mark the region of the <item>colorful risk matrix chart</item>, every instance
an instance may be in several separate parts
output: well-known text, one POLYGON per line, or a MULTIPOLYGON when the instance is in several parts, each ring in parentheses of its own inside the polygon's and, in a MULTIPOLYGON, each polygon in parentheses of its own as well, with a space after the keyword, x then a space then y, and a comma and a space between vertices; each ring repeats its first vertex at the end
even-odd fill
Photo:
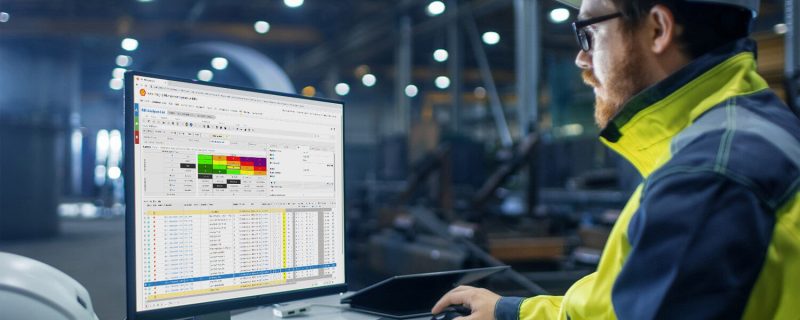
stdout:
POLYGON ((197 161, 198 165, 197 168, 199 183, 199 196, 254 196, 263 195, 268 192, 267 159, 259 157, 246 157, 222 155, 197 154, 197 161))
POLYGON ((198 174, 218 174, 241 175, 266 175, 267 171, 266 158, 229 156, 215 155, 198 154, 198 174))

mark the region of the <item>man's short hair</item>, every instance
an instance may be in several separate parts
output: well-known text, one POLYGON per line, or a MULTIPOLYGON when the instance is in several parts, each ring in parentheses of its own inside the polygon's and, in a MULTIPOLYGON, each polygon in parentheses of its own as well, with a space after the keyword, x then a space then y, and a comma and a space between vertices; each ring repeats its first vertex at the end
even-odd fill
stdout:
POLYGON ((660 4, 665 6, 672 12, 677 24, 683 26, 683 32, 678 35, 679 42, 686 53, 694 59, 716 48, 740 38, 749 36, 752 19, 752 12, 744 8, 734 6, 710 3, 689 2, 682 0, 610 0, 619 10, 622 14, 623 25, 628 31, 640 25, 642 19, 650 10, 654 6, 660 4))

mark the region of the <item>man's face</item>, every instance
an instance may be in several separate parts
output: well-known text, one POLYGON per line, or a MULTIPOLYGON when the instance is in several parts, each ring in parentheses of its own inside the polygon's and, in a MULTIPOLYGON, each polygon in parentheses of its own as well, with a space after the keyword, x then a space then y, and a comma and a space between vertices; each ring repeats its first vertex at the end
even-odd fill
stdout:
MULTIPOLYGON (((581 68, 584 82, 594 88, 595 98, 595 121, 601 129, 606 127, 609 122, 620 110, 623 104, 634 95, 646 87, 646 74, 645 51, 636 41, 635 32, 625 30, 620 18, 604 21, 587 27, 587 32, 591 38, 591 48, 588 52, 580 51, 576 59, 576 65, 581 68)), ((609 0, 583 0, 578 19, 582 20, 615 13, 618 11, 609 0)))

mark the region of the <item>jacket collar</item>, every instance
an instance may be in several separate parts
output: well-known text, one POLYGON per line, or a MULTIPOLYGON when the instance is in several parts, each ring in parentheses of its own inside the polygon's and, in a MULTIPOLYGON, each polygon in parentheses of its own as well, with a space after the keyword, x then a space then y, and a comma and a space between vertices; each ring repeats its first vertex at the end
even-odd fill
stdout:
POLYGON ((768 87, 765 81, 756 73, 756 43, 749 39, 741 39, 730 43, 698 58, 665 79, 646 89, 631 98, 600 134, 600 140, 632 163, 645 178, 654 170, 670 158, 669 145, 672 138, 688 126, 699 116, 714 106, 734 96, 749 94, 768 87))

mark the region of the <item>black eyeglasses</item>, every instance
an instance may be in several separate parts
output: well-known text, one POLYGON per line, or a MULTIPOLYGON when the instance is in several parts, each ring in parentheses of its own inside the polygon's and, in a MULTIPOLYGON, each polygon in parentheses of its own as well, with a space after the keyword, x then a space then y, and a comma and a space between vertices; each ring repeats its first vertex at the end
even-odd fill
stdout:
POLYGON ((622 16, 621 11, 616 13, 610 14, 597 17, 585 20, 579 20, 572 23, 572 26, 576 36, 577 41, 579 45, 584 52, 590 52, 592 45, 592 40, 590 34, 586 31, 586 27, 601 22, 622 16))

